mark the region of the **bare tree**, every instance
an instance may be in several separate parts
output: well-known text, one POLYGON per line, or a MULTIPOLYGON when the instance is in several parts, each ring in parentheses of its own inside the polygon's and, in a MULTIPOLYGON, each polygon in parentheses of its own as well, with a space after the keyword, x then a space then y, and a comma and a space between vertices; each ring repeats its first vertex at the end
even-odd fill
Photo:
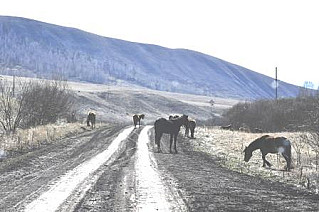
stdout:
POLYGON ((56 122, 60 118, 66 117, 71 114, 71 109, 73 106, 73 100, 71 92, 67 88, 67 82, 59 80, 47 81, 39 81, 41 82, 33 81, 21 83, 21 81, 16 88, 16 95, 13 94, 13 84, 3 79, 0 83, 0 124, 3 130, 8 133, 15 133, 18 128, 24 128, 56 122))
MULTIPOLYGON (((14 133, 20 125, 22 120, 24 117, 25 96, 21 96, 21 95, 17 97, 14 96, 14 85, 9 82, 5 80, 1 80, 0 83, 0 120, 1 126, 5 132, 9 133, 12 132, 14 133)), ((23 84, 20 83, 20 89, 21 89, 25 91, 29 88, 23 84)))

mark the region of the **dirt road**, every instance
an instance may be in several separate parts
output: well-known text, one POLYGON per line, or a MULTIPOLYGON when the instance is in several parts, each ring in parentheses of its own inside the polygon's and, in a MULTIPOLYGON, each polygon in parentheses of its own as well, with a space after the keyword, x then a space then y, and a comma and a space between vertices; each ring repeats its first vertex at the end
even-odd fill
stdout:
POLYGON ((162 140, 163 153, 156 153, 153 142, 154 138, 152 126, 147 126, 136 129, 114 125, 110 125, 100 129, 86 132, 80 135, 69 138, 27 154, 0 163, 0 211, 319 211, 319 196, 290 186, 272 182, 229 171, 217 165, 216 161, 205 154, 192 151, 189 144, 191 140, 179 137, 178 154, 169 154, 168 145, 168 137, 164 136, 162 140))

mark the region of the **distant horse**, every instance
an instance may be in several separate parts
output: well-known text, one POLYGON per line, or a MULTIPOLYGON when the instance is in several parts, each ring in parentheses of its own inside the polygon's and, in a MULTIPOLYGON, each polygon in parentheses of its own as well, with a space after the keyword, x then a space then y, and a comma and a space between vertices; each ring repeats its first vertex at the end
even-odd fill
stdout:
POLYGON ((263 163, 263 167, 265 167, 265 164, 271 168, 271 164, 266 160, 266 155, 269 153, 273 153, 273 154, 277 153, 281 153, 282 155, 285 159, 287 164, 287 168, 285 169, 290 170, 291 168, 291 144, 289 140, 287 138, 283 137, 272 137, 268 135, 265 135, 259 138, 258 138, 252 142, 251 142, 249 146, 245 148, 244 153, 245 153, 244 162, 248 162, 252 156, 252 152, 258 149, 260 149, 262 154, 263 163))
POLYGON ((172 153, 171 149, 173 141, 174 143, 174 148, 176 153, 177 153, 177 149, 176 147, 177 141, 177 137, 180 130, 180 128, 182 125, 186 125, 188 120, 188 116, 187 115, 183 115, 183 116, 170 120, 168 120, 164 118, 157 119, 154 124, 155 134, 155 144, 157 144, 158 148, 158 152, 161 152, 160 145, 160 141, 163 134, 170 134, 170 153, 172 153))
POLYGON ((196 125, 196 121, 194 119, 188 118, 188 121, 186 125, 185 126, 185 136, 188 137, 189 137, 189 130, 191 133, 191 138, 194 138, 194 132, 196 125))
POLYGON ((95 126, 96 114, 93 112, 89 112, 87 118, 87 126, 91 126, 92 129, 96 127, 95 126))
POLYGON ((230 125, 222 126, 219 128, 226 130, 231 130, 232 126, 231 123, 230 125))
POLYGON ((136 129, 136 125, 138 124, 140 128, 140 123, 141 119, 144 119, 145 115, 144 114, 140 114, 140 115, 135 114, 134 116, 133 114, 133 122, 136 129))

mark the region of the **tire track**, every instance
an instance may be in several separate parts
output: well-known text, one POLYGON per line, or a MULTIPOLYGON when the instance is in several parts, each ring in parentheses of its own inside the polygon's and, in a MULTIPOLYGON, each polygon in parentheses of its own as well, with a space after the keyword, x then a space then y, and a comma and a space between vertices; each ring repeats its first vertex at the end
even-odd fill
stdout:
POLYGON ((136 181, 136 194, 135 198, 137 211, 183 211, 187 210, 181 197, 172 189, 168 188, 157 169, 157 164, 155 159, 153 153, 148 150, 148 145, 150 141, 148 132, 153 126, 146 126, 141 132, 138 139, 137 150, 136 155, 137 157, 135 165, 136 181))
POLYGON ((111 158, 114 153, 118 150, 118 148, 122 141, 126 139, 129 134, 133 131, 133 127, 129 127, 131 128, 126 129, 121 133, 118 136, 110 145, 106 150, 87 161, 81 164, 61 177, 60 180, 50 187, 50 189, 25 207, 25 211, 42 211, 40 212, 49 211, 54 211, 58 210, 65 211, 69 211, 71 208, 64 206, 60 207, 70 196, 75 190, 76 192, 77 199, 82 198, 85 193, 90 187, 93 183, 98 177, 94 173, 98 168, 111 158), (79 186, 81 189, 76 190, 79 186))

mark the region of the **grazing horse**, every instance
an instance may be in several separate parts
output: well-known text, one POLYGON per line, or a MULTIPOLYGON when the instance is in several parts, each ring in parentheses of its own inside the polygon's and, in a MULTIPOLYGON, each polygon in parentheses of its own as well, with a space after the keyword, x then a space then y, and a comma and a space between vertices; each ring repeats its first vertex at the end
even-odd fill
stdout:
POLYGON ((194 138, 194 132, 196 125, 196 121, 194 119, 188 118, 188 121, 186 125, 185 126, 185 136, 188 137, 189 137, 189 130, 191 133, 191 138, 194 138))
POLYGON ((263 163, 263 167, 267 166, 271 167, 271 165, 266 159, 266 155, 269 153, 281 153, 284 158, 285 158, 287 165, 286 170, 290 171, 291 167, 291 144, 289 140, 287 138, 283 137, 274 137, 267 135, 265 135, 259 138, 258 138, 252 142, 251 142, 249 146, 245 148, 244 153, 245 153, 244 160, 246 162, 248 162, 252 156, 252 152, 258 149, 260 149, 262 154, 263 163))
POLYGON ((89 112, 87 118, 87 126, 91 126, 92 129, 96 127, 95 126, 96 114, 93 112, 89 112))
POLYGON ((135 114, 134 116, 133 114, 133 122, 136 129, 136 125, 138 124, 140 128, 140 123, 141 119, 144 119, 145 115, 144 114, 140 114, 140 115, 135 114))
POLYGON ((175 154, 176 152, 177 154, 177 150, 176 146, 177 142, 177 137, 180 130, 180 127, 187 124, 188 117, 187 115, 183 115, 183 116, 170 120, 168 120, 164 118, 157 119, 154 124, 155 134, 155 144, 157 144, 158 148, 158 152, 161 152, 160 145, 160 141, 163 134, 170 134, 170 153, 172 153, 171 149, 173 141, 174 143, 175 154))

